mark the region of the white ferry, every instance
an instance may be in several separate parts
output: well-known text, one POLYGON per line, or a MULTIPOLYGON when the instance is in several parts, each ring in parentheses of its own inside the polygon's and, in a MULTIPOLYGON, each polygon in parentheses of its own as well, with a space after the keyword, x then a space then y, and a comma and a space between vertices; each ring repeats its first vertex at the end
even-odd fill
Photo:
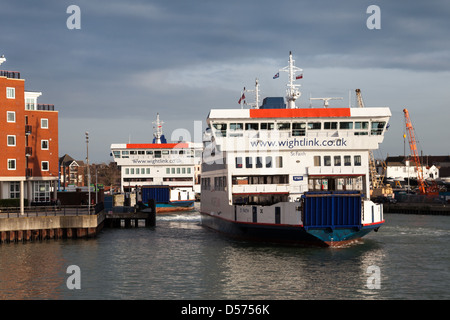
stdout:
POLYGON ((333 108, 329 106, 329 98, 322 98, 325 102, 323 108, 296 108, 295 101, 301 95, 295 82, 302 70, 296 67, 290 53, 288 66, 279 70, 289 72, 289 82, 287 86, 286 105, 283 98, 266 98, 260 107, 258 101, 258 82, 256 86, 256 103, 253 109, 212 109, 207 118, 208 127, 203 136, 204 148, 201 183, 201 207, 202 225, 233 236, 271 242, 286 242, 298 244, 317 244, 327 246, 342 245, 356 240, 373 230, 377 231, 384 222, 382 206, 370 201, 369 160, 369 150, 377 149, 383 140, 391 114, 389 107, 368 108, 333 108))
POLYGON ((168 143, 162 132, 162 122, 157 113, 153 143, 125 144, 112 144, 111 149, 114 160, 121 169, 121 193, 138 193, 136 201, 141 200, 145 205, 151 199, 155 200, 157 213, 177 211, 192 210, 196 196, 200 191, 200 177, 202 144, 182 141, 175 143, 168 143))

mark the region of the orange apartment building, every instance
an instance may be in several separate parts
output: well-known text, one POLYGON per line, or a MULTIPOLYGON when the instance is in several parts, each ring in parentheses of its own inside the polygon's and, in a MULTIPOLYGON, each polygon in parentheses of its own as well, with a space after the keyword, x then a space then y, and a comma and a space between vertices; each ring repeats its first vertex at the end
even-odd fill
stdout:
MULTIPOLYGON (((23 212, 25 198, 29 205, 36 204, 49 204, 56 199, 58 180, 58 111, 54 111, 54 105, 38 104, 37 100, 42 92, 25 91, 25 80, 20 78, 20 72, 0 70, 0 199, 20 199, 20 206, 23 212)), ((2 56, 0 60, 0 65, 7 60, 2 56)))

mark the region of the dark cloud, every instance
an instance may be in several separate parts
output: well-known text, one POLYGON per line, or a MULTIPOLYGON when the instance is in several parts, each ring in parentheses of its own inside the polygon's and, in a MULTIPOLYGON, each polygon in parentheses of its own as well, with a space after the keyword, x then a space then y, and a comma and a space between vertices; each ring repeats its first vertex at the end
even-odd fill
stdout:
MULTIPOLYGON (((348 1, 277 1, 147 0, 79 0, 76 4, 81 8, 81 30, 66 29, 67 9, 74 1, 46 0, 2 0, 0 26, 2 30, 0 52, 9 59, 1 68, 21 71, 26 80, 26 89, 44 92, 39 102, 56 104, 63 125, 60 129, 60 150, 69 154, 78 142, 71 134, 74 129, 95 125, 95 132, 105 132, 98 141, 96 159, 109 160, 109 144, 128 140, 129 131, 144 125, 141 119, 148 119, 148 126, 131 136, 144 139, 156 112, 166 111, 165 120, 169 131, 183 121, 204 120, 211 107, 236 107, 235 103, 243 86, 252 86, 255 77, 261 77, 262 93, 284 95, 284 80, 274 83, 270 75, 286 65, 288 52, 292 50, 298 66, 305 68, 304 97, 310 93, 347 92, 362 83, 371 86, 364 93, 374 103, 392 106, 409 104, 420 113, 420 106, 415 100, 408 100, 411 92, 424 94, 434 107, 449 117, 441 101, 448 101, 448 95, 434 79, 444 80, 450 70, 450 43, 448 39, 450 28, 450 4, 439 0, 425 1, 352 0, 348 1), (381 7, 381 30, 368 30, 366 8, 373 3, 381 7), (325 77, 334 77, 326 81, 310 73, 325 77), (342 67, 340 74, 332 71, 342 67), (398 91, 395 86, 405 90, 398 91)), ((392 120, 401 121, 400 115, 392 120)), ((83 136, 78 143, 83 145, 83 136)))

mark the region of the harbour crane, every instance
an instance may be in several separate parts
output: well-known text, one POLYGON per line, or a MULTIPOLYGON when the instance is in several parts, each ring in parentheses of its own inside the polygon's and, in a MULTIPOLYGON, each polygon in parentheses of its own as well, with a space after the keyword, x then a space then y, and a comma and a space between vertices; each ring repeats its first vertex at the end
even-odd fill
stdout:
MULTIPOLYGON (((369 150, 369 167, 370 175, 372 183, 372 189, 373 195, 378 195, 393 196, 393 191, 390 185, 384 185, 383 182, 384 175, 378 175, 376 170, 376 166, 374 156, 372 150, 369 150)), ((358 104, 361 109, 365 107, 362 97, 360 89, 356 89, 356 95, 358 104)))
POLYGON ((414 129, 409 115, 409 111, 405 108, 403 110, 405 118, 406 130, 408 135, 408 139, 410 147, 411 155, 412 156, 417 174, 417 178, 419 193, 422 194, 434 194, 438 192, 438 189, 436 184, 429 185, 423 177, 423 168, 421 164, 419 155, 418 154, 417 144, 414 129))

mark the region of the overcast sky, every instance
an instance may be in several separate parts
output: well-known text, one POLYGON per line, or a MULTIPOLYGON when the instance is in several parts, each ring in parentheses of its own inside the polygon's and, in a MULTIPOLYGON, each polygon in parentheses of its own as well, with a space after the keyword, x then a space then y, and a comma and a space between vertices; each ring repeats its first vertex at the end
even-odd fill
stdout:
POLYGON ((110 162, 110 143, 144 143, 152 141, 153 125, 157 112, 165 123, 164 132, 169 139, 174 129, 181 128, 194 132, 194 121, 204 122, 211 108, 239 108, 237 102, 244 86, 253 89, 255 78, 259 78, 261 96, 284 96, 287 74, 282 72, 278 80, 271 79, 276 72, 287 65, 289 52, 293 52, 296 65, 305 71, 301 83, 302 96, 297 102, 298 107, 309 107, 309 97, 344 97, 342 101, 331 101, 330 105, 341 107, 356 103, 354 91, 360 87, 366 106, 388 106, 393 114, 385 141, 374 156, 404 155, 404 107, 409 110, 423 154, 450 155, 449 123, 450 112, 450 1, 364 0, 345 1, 327 0, 306 1, 296 0, 228 0, 224 1, 208 0, 41 0, 0 0, 0 55, 4 54, 7 60, 0 68, 19 72, 26 81, 26 90, 43 92, 38 102, 54 104, 59 113, 59 156, 67 153, 75 159, 86 160, 85 130, 90 134, 89 154, 91 162, 110 162), (366 22, 372 15, 365 12, 370 5, 378 5, 381 11, 381 29, 368 29, 366 22), (77 5, 81 11, 80 29, 68 29, 66 23, 71 14, 66 12, 69 5, 77 5))

